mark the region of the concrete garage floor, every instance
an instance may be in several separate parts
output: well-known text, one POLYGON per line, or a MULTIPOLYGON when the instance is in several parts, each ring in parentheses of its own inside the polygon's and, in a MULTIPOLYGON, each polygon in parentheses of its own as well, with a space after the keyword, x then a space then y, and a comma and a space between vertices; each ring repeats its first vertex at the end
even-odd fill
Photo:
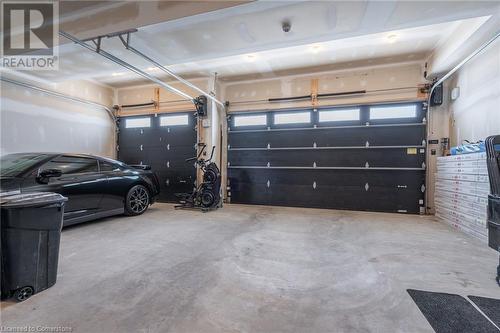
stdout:
POLYGON ((406 292, 407 288, 500 298, 500 290, 493 279, 499 255, 478 241, 428 217, 391 214, 256 206, 228 205, 221 210, 205 214, 191 211, 174 211, 171 204, 156 204, 143 216, 129 218, 117 217, 68 228, 63 231, 58 281, 55 286, 23 303, 2 302, 2 326, 59 326, 72 327, 74 332, 433 332, 430 326, 406 292))

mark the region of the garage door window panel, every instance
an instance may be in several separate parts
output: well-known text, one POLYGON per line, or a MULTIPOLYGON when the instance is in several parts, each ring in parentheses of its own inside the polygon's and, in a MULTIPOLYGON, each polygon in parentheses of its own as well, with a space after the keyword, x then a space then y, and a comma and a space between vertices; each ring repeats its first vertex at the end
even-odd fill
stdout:
POLYGON ((165 127, 185 126, 189 125, 189 118, 187 114, 182 114, 184 115, 175 115, 161 116, 160 119, 160 126, 165 127))
POLYGON ((311 111, 303 112, 275 112, 273 115, 273 127, 311 127, 312 122, 311 111))
POLYGON ((125 128, 147 128, 151 127, 151 117, 143 117, 139 118, 125 118, 125 128))
POLYGON ((422 122, 422 114, 421 110, 417 106, 417 104, 398 104, 394 105, 384 105, 370 106, 369 111, 369 122, 375 124, 391 124, 414 123, 418 123, 422 122))
POLYGON ((338 124, 345 124, 358 123, 360 120, 360 108, 353 108, 351 109, 333 109, 322 110, 318 111, 318 123, 333 125, 338 124))
POLYGON ((232 127, 236 130, 245 130, 257 128, 263 128, 268 126, 267 114, 253 114, 251 115, 236 115, 232 117, 232 127))

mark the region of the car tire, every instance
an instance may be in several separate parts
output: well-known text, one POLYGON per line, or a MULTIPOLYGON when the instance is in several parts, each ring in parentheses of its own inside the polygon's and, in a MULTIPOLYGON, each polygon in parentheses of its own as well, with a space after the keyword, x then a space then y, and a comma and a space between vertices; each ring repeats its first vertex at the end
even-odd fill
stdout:
POLYGON ((141 185, 136 185, 130 188, 126 196, 125 201, 124 210, 125 208, 125 214, 131 216, 141 215, 146 211, 150 204, 150 195, 148 190, 145 186, 141 185))

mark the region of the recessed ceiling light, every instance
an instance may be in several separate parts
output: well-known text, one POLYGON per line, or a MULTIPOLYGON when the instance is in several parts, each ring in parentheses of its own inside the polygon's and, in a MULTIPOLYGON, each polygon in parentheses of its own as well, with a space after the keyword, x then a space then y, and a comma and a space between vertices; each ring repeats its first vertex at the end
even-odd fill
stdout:
POLYGON ((122 72, 115 72, 117 73, 112 73, 112 76, 120 76, 126 74, 122 72))
POLYGON ((160 69, 157 67, 148 67, 147 70, 150 71, 154 71, 160 69))
POLYGON ((245 59, 250 62, 251 62, 255 61, 256 57, 256 56, 252 54, 249 54, 245 56, 245 59))
POLYGON ((396 34, 391 34, 387 36, 388 41, 391 43, 393 43, 397 41, 398 37, 398 35, 396 34))
POLYGON ((321 46, 323 45, 315 44, 317 45, 312 45, 310 48, 310 49, 313 53, 317 53, 321 51, 323 47, 321 46))

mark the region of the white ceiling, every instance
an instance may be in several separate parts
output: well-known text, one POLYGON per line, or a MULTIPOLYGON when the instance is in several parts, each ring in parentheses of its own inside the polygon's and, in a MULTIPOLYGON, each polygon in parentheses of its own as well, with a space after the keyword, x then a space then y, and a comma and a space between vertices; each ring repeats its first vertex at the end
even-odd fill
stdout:
MULTIPOLYGON (((154 58, 177 73, 191 77, 207 76, 214 72, 223 78, 265 77, 309 69, 348 67, 405 61, 423 61, 445 40, 460 28, 463 42, 487 20, 490 13, 498 9, 500 2, 478 2, 472 1, 452 2, 401 1, 387 2, 370 1, 360 2, 339 2, 329 1, 307 2, 266 1, 247 4, 143 27, 132 36, 132 45, 154 58), (290 20, 292 27, 288 34, 281 30, 282 20, 290 20)), ((34 73, 39 77, 53 81, 63 81, 69 79, 92 79, 114 86, 121 86, 142 82, 140 77, 77 45, 65 44, 60 47, 60 70, 34 73)), ((126 51, 117 39, 106 39, 102 48, 140 68, 162 77, 160 72, 138 57, 126 51)))

